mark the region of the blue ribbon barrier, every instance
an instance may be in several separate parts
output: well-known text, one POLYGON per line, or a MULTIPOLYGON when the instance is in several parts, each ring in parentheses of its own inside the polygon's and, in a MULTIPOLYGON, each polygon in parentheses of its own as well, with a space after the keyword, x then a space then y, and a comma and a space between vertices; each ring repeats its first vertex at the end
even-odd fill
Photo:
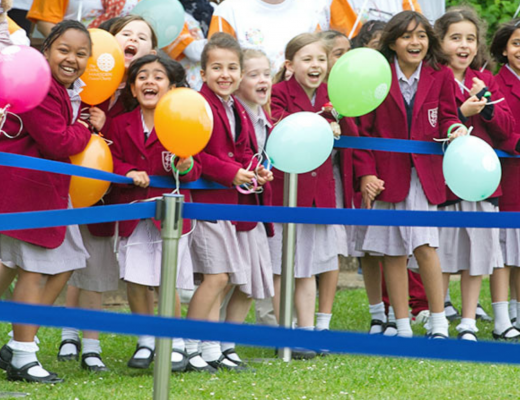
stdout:
POLYGON ((305 348, 319 350, 328 350, 335 353, 342 353, 377 356, 405 357, 474 362, 520 364, 520 346, 516 344, 485 342, 478 343, 456 340, 428 340, 424 338, 388 338, 381 335, 371 335, 358 333, 331 331, 311 332, 272 327, 223 323, 217 323, 130 314, 126 314, 23 304, 10 302, 0 302, 0 321, 24 324, 34 324, 55 327, 66 326, 84 330, 90 330, 135 335, 149 335, 159 337, 181 337, 201 340, 234 342, 252 346, 305 348))

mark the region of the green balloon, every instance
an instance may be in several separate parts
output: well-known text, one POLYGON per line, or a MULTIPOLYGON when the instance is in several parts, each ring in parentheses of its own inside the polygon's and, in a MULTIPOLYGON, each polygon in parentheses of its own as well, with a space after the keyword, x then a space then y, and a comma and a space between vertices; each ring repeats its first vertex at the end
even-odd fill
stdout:
POLYGON ((332 68, 328 81, 328 92, 330 100, 336 110, 342 115, 348 117, 356 117, 367 114, 377 108, 384 100, 388 94, 391 86, 391 69, 389 63, 381 53, 369 48, 358 48, 348 52, 341 57, 332 68))

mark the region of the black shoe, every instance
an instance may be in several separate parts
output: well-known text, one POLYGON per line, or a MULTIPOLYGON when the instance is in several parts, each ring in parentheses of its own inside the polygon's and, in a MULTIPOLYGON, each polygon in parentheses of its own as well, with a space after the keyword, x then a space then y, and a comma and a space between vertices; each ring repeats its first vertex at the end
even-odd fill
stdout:
POLYGON ((298 348, 296 349, 291 349, 291 353, 292 359, 299 360, 309 360, 315 358, 317 355, 316 351, 298 348))
POLYGON ((154 349, 152 349, 146 346, 141 346, 137 345, 136 350, 129 361, 128 360, 127 366, 130 368, 143 369, 147 369, 150 365, 152 362, 154 358, 154 349), (150 351, 150 354, 148 358, 134 358, 137 352, 142 349, 146 349, 150 351))
POLYGON ((229 357, 232 354, 236 354, 238 358, 238 354, 237 354, 235 349, 234 348, 230 348, 222 352, 222 353, 226 359, 227 359, 233 363, 238 365, 242 365, 246 364, 242 361, 241 360, 239 361, 229 357))
POLYGON ((188 355, 188 364, 186 368, 187 373, 188 372, 206 372, 212 374, 216 373, 217 369, 206 363, 207 365, 202 367, 198 367, 193 365, 190 361, 191 359, 201 355, 201 353, 200 352, 196 352, 188 355))
POLYGON ((370 328, 368 333, 372 335, 377 334, 381 334, 384 332, 385 328, 385 323, 382 321, 378 319, 372 319, 371 321, 370 328), (381 332, 376 333, 372 333, 371 330, 373 326, 380 326, 381 328, 381 332))
POLYGON ((182 355, 182 359, 181 360, 176 362, 172 361, 171 364, 171 372, 185 372, 188 366, 188 356, 186 352, 181 350, 176 349, 172 349, 172 353, 177 353, 182 355))
POLYGON ((451 322, 458 320, 459 320, 462 318, 460 313, 453 305, 450 301, 446 301, 444 305, 445 309, 451 306, 455 310, 455 314, 452 314, 448 316, 445 317, 451 322))
POLYGON ((448 336, 442 333, 436 332, 438 333, 429 334, 425 336, 429 339, 436 340, 438 339, 443 340, 450 338, 448 336))
POLYGON ((397 336, 397 326, 395 322, 388 322, 384 324, 383 335, 388 336, 397 336), (386 334, 386 332, 388 328, 391 328, 395 330, 395 335, 392 335, 386 334))
POLYGON ((458 333, 457 337, 459 340, 472 341, 474 340, 464 339, 465 334, 466 335, 470 335, 474 337, 475 341, 478 341, 478 339, 475 333, 476 332, 474 332, 470 330, 465 330, 458 333))
POLYGON ((29 374, 28 371, 31 368, 40 365, 38 361, 33 362, 29 363, 19 369, 16 368, 10 364, 7 369, 7 379, 11 381, 23 381, 33 383, 46 383, 50 384, 61 383, 65 380, 57 377, 55 374, 51 373, 47 376, 43 377, 37 377, 29 374))
POLYGON ((0 350, 0 369, 5 370, 7 370, 8 367, 11 362, 13 355, 12 349, 6 344, 0 350))
POLYGON ((100 360, 103 362, 101 357, 100 354, 92 352, 93 353, 86 353, 82 354, 81 361, 81 368, 91 372, 106 372, 110 370, 104 365, 102 366, 93 365, 91 366, 89 365, 84 361, 88 358, 96 358, 100 360))
POLYGON ((227 359, 223 354, 219 357, 219 359, 212 361, 206 361, 208 365, 218 370, 222 369, 225 370, 241 372, 242 372, 248 369, 244 365, 240 365, 231 360, 227 359), (222 362, 226 360, 230 362, 231 364, 222 362))
POLYGON ((506 334, 513 330, 518 330, 514 327, 512 326, 510 327, 500 334, 498 334, 493 331, 492 333, 493 339, 501 341, 518 342, 520 338, 520 334, 516 336, 511 337, 507 337, 506 334))
POLYGON ((81 351, 81 344, 79 340, 69 339, 64 339, 60 344, 59 351, 57 357, 58 361, 62 362, 65 361, 78 361, 79 359, 79 355, 81 351), (61 355, 60 352, 62 348, 65 344, 73 344, 76 348, 76 354, 71 354, 61 355))

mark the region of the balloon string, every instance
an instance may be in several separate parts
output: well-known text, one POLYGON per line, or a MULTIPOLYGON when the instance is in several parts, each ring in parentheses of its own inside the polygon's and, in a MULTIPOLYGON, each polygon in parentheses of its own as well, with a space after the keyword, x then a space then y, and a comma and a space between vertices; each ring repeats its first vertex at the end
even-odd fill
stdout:
POLYGON ((11 106, 8 104, 2 109, 0 109, 0 132, 8 138, 11 139, 16 139, 21 133, 23 129, 23 122, 21 118, 16 114, 12 113, 6 110, 11 106), (6 121, 7 117, 8 114, 12 115, 18 119, 20 123, 20 128, 17 134, 13 136, 10 135, 2 129, 6 121))

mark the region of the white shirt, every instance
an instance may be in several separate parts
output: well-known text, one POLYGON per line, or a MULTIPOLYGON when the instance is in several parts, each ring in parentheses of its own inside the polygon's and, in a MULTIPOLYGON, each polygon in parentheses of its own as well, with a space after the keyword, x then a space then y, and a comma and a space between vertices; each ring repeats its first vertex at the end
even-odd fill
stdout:
MULTIPOLYGON (((102 0, 69 0, 69 2, 63 20, 72 20, 81 21, 87 27, 93 20, 102 15, 103 15, 104 11, 102 0)), ((138 0, 126 0, 125 5, 120 15, 122 17, 128 15, 133 8, 138 4, 138 0)))
POLYGON ((79 111, 81 104, 81 100, 80 93, 82 92, 83 88, 86 84, 79 78, 73 83, 72 88, 67 88, 67 92, 69 96, 73 112, 73 117, 71 123, 74 123, 78 117, 79 111))
POLYGON ((24 10, 28 11, 31 7, 33 2, 33 0, 14 0, 13 3, 13 9, 17 9, 24 10))
POLYGON ((420 73, 422 68, 422 61, 419 65, 415 72, 408 79, 403 73, 396 58, 394 58, 394 62, 396 70, 396 74, 398 79, 399 86, 402 94, 407 103, 409 104, 417 91, 419 81, 420 77, 420 73))
POLYGON ((403 0, 385 0, 381 1, 373 0, 369 0, 363 10, 361 10, 366 0, 348 0, 354 10, 358 16, 361 12, 361 22, 365 22, 371 20, 379 20, 387 22, 396 14, 403 11, 403 0))
POLYGON ((233 139, 235 140, 236 136, 236 123, 234 111, 233 112, 234 101, 233 97, 229 96, 229 99, 226 101, 219 96, 217 94, 217 96, 222 103, 224 107, 230 126, 232 135, 233 135, 233 139))
POLYGON ((422 9, 423 14, 427 17, 432 24, 446 12, 446 0, 418 0, 419 3, 422 9))
POLYGON ((258 147, 258 153, 262 154, 264 149, 267 138, 267 130, 273 126, 268 122, 264 112, 260 107, 258 113, 254 111, 243 101, 237 97, 240 102, 243 106, 251 121, 254 129, 257 143, 258 147))

